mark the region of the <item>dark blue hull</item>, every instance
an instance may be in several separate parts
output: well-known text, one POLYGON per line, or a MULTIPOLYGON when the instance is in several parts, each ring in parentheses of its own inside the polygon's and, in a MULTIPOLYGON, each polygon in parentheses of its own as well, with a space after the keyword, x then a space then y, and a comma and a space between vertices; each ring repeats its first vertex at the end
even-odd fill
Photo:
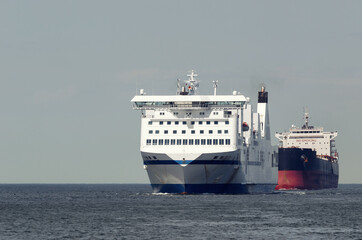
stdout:
POLYGON ((245 194, 256 193, 254 194, 261 193, 270 193, 275 189, 276 184, 151 184, 152 188, 153 188, 154 192, 166 193, 187 194, 201 194, 205 193, 222 194, 245 194))

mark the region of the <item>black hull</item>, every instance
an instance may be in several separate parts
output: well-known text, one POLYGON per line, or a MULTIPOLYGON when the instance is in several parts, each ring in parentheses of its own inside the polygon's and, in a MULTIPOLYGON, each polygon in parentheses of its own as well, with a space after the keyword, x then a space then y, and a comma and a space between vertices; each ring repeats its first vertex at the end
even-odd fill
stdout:
POLYGON ((337 188, 339 175, 338 163, 331 160, 325 160, 316 156, 316 152, 310 149, 290 148, 279 148, 278 184, 276 189, 314 189, 333 188, 337 188))

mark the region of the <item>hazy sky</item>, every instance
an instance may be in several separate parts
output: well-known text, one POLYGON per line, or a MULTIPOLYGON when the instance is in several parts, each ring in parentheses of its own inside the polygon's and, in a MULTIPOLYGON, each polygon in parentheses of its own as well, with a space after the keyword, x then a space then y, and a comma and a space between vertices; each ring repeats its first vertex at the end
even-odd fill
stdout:
POLYGON ((260 83, 265 83, 269 94, 272 133, 289 129, 291 124, 302 125, 303 106, 307 106, 311 112, 311 125, 322 126, 327 130, 340 132, 335 142, 340 155, 340 183, 362 183, 362 162, 361 158, 362 118, 362 1, 184 1, 97 1, 85 0, 34 1, 0 0, 0 183, 148 183, 148 178, 139 153, 140 113, 132 109, 130 101, 139 88, 143 88, 150 94, 174 94, 176 90, 176 78, 185 79, 188 70, 195 69, 199 75, 201 94, 212 94, 212 80, 219 80, 218 93, 229 94, 235 89, 251 98, 254 104, 260 83))

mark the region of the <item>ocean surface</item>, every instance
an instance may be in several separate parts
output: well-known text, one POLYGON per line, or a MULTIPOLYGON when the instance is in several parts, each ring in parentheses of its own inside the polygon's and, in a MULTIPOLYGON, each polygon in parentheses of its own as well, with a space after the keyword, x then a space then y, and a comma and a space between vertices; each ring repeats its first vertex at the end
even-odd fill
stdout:
POLYGON ((272 194, 246 195, 215 195, 211 194, 193 195, 153 194, 149 185, 116 184, 112 185, 13 185, 0 185, 0 239, 310 239, 362 239, 362 184, 344 184, 340 185, 338 189, 303 191, 276 192, 272 194))

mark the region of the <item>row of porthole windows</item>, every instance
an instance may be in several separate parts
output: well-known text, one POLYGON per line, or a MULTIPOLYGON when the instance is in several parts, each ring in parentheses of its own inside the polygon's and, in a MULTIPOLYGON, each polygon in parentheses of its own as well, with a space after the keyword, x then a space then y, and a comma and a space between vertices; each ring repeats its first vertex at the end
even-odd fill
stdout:
MULTIPOLYGON (((329 144, 326 142, 322 143, 322 142, 317 143, 321 145, 322 144, 329 144)), ((301 142, 297 142, 296 144, 303 144, 301 142)), ((292 145, 295 143, 287 143, 289 146, 289 144, 292 145)), ((309 144, 309 142, 305 142, 305 144, 309 144)), ((312 142, 312 144, 315 144, 315 142, 312 142)))
MULTIPOLYGON (((187 112, 186 114, 187 116, 191 116, 193 114, 191 112, 187 112)), ((199 112, 199 115, 205 115, 205 113, 203 112, 199 112)), ((176 112, 173 112, 173 115, 177 115, 180 113, 176 112)), ((162 112, 160 112, 160 115, 164 115, 164 113, 162 112)))
MULTIPOLYGON (((174 123, 174 125, 180 125, 181 122, 183 126, 184 125, 187 125, 187 121, 158 121, 159 125, 164 125, 165 122, 168 125, 172 125, 170 124, 174 123)), ((214 125, 218 125, 219 123, 219 121, 191 121, 190 122, 191 125, 196 125, 194 124, 198 123, 198 125, 203 125, 205 122, 207 126, 208 125, 209 125, 213 122, 214 125)), ((153 125, 153 121, 149 121, 148 124, 149 125, 153 125)), ((225 125, 229 125, 229 121, 224 121, 225 125)))
MULTIPOLYGON (((159 134, 160 132, 160 130, 149 130, 149 134, 154 134, 152 133, 159 134)), ((217 134, 222 134, 223 132, 222 130, 218 130, 216 131, 215 129, 215 134, 217 131, 217 134)), ((172 130, 173 135, 178 133, 178 130, 172 130)), ((214 133, 214 130, 208 130, 209 135, 214 133)), ((206 132, 203 130, 199 130, 199 134, 203 134, 206 132)), ((196 130, 191 130, 190 133, 192 134, 196 134, 196 130)), ((169 132, 169 130, 164 130, 163 132, 164 134, 168 134, 169 132)), ((181 130, 182 135, 183 134, 186 134, 186 130, 181 130)), ((228 134, 229 132, 228 130, 224 130, 224 134, 228 134)))
POLYGON ((147 139, 146 141, 146 145, 230 145, 230 139, 147 139))

